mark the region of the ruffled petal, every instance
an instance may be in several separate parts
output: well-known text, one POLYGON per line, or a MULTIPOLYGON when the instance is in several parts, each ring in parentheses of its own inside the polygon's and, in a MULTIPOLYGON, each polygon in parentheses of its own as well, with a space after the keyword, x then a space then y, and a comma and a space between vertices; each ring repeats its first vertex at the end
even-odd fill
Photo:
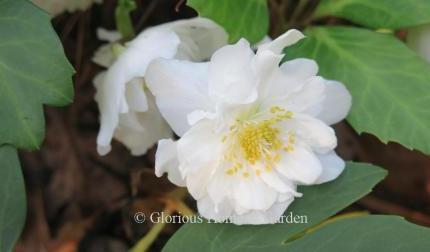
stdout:
POLYGON ((197 206, 199 214, 208 219, 213 220, 220 222, 227 220, 231 215, 232 213, 232 208, 228 201, 224 201, 222 204, 218 204, 217 208, 210 197, 203 197, 197 201, 197 206))
POLYGON ((277 38, 270 42, 269 43, 263 44, 258 47, 258 51, 265 50, 269 50, 276 54, 282 54, 283 49, 286 47, 294 44, 305 37, 300 31, 293 29, 291 29, 286 32, 277 38))
POLYGON ((208 63, 195 63, 186 61, 158 59, 152 62, 148 68, 146 76, 147 86, 155 97, 159 110, 177 135, 181 136, 191 127, 187 120, 187 115, 196 110, 207 111, 214 111, 214 105, 208 95, 207 84, 207 75, 208 63))
POLYGON ((179 39, 175 33, 171 32, 165 32, 153 33, 149 36, 143 32, 136 39, 129 43, 128 47, 108 70, 104 79, 103 83, 97 90, 98 103, 101 115, 101 126, 97 140, 97 144, 101 146, 109 146, 113 135, 118 123, 119 117, 119 113, 128 111, 127 104, 125 100, 125 92, 127 83, 137 77, 143 77, 148 65, 153 59, 161 57, 170 58, 175 55, 179 43, 179 39))
POLYGON ((231 222, 237 225, 252 224, 252 225, 269 224, 277 223, 290 204, 294 201, 294 196, 291 195, 289 198, 282 202, 275 203, 268 209, 264 211, 260 210, 254 210, 242 215, 235 214, 230 217, 231 222))
MULTIPOLYGON (((286 127, 293 132, 298 140, 303 141, 314 151, 321 153, 326 153, 334 149, 337 145, 337 139, 334 130, 323 122, 313 117, 309 116, 305 114, 295 114, 293 118, 285 123, 286 127)), ((287 142, 288 137, 289 137, 286 131, 284 137, 287 142)))
POLYGON ((256 55, 261 58, 260 60, 262 61, 260 69, 267 69, 265 77, 261 81, 259 92, 259 96, 267 103, 273 104, 276 103, 284 103, 291 98, 289 96, 302 90, 308 81, 318 73, 318 67, 315 61, 303 58, 291 60, 286 62, 279 67, 277 66, 279 63, 273 55, 270 57, 271 51, 263 51, 263 53, 256 55), (265 53, 268 56, 263 57, 265 53))
POLYGON ((155 167, 155 172, 156 176, 161 177, 166 172, 169 180, 173 183, 179 186, 185 186, 186 184, 180 173, 179 168, 179 163, 177 157, 177 147, 176 142, 170 139, 163 139, 158 142, 158 145, 156 154, 155 167))
POLYGON ((315 76, 307 79, 301 87, 294 92, 288 94, 284 101, 278 104, 282 106, 286 109, 291 110, 295 112, 305 113, 314 116, 318 115, 322 110, 322 103, 325 98, 326 92, 326 80, 319 76, 315 76))
POLYGON ((132 155, 142 155, 159 140, 164 138, 168 138, 172 136, 172 132, 170 128, 164 120, 155 105, 154 98, 150 96, 148 98, 149 107, 148 111, 142 113, 140 112, 131 112, 123 114, 120 114, 118 127, 115 131, 114 138, 123 143, 131 151, 132 155))
POLYGON ((268 186, 259 178, 251 174, 248 178, 240 178, 236 180, 236 183, 233 187, 233 198, 235 203, 242 207, 246 209, 253 210, 266 210, 270 208, 276 201, 278 192, 268 186))
POLYGON ((148 110, 148 103, 144 90, 144 82, 143 78, 135 78, 129 82, 126 87, 126 101, 128 105, 129 108, 133 111, 140 112, 144 112, 148 110))
POLYGON ((209 64, 209 84, 208 88, 210 97, 219 102, 234 103, 249 103, 254 101, 257 97, 257 83, 255 74, 251 63, 255 53, 251 49, 249 44, 246 40, 242 39, 234 45, 228 45, 223 47, 214 53, 209 64))
POLYGON ((315 184, 317 180, 322 174, 322 166, 319 160, 316 155, 306 148, 298 146, 296 146, 294 150, 282 156, 281 160, 276 166, 277 171, 288 179, 300 184, 308 185, 315 184))
POLYGON ((327 182, 331 181, 335 179, 341 174, 345 167, 345 162, 333 151, 330 152, 326 154, 317 155, 322 165, 322 173, 316 182, 318 184, 327 182))
POLYGON ((204 120, 206 121, 201 121, 185 133, 178 141, 178 152, 180 164, 184 169, 183 174, 193 173, 201 169, 217 166, 221 157, 221 138, 214 131, 214 126, 210 120, 204 120))
POLYGON ((349 92, 343 84, 339 82, 335 81, 326 81, 325 96, 324 100, 322 102, 322 109, 317 116, 320 119, 326 123, 326 124, 331 125, 336 123, 344 119, 347 115, 351 107, 352 98, 349 92))

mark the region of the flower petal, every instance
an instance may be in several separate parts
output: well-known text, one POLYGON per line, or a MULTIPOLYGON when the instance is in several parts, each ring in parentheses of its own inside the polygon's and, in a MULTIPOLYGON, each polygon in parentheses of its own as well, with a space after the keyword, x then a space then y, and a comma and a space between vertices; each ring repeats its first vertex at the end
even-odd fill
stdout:
POLYGON ((147 152, 147 150, 155 144, 160 139, 172 137, 172 132, 158 111, 155 105, 154 98, 150 96, 148 98, 149 107, 148 111, 142 113, 138 112, 131 112, 123 114, 120 114, 118 128, 115 130, 114 137, 125 145, 131 151, 132 155, 141 155, 147 152))
POLYGON ((254 56, 254 52, 250 48, 249 42, 243 39, 233 45, 228 45, 223 47, 214 53, 209 64, 209 87, 208 85, 209 95, 216 101, 230 103, 249 103, 255 100, 257 97, 256 85, 257 85, 255 74, 252 68, 251 62, 254 56))
POLYGON ((181 137, 178 141, 178 154, 179 160, 184 169, 183 174, 188 174, 209 167, 217 166, 221 155, 221 137, 214 133, 213 125, 211 121, 205 120, 196 124, 181 137))
POLYGON ((305 37, 300 31, 293 29, 291 29, 286 32, 274 40, 268 43, 260 45, 258 48, 258 51, 263 50, 269 50, 276 54, 282 54, 283 49, 286 47, 294 44, 305 37))
POLYGON ((308 149, 303 147, 297 146, 293 151, 283 155, 280 161, 276 167, 277 171, 289 179, 300 184, 310 185, 315 183, 322 173, 322 167, 320 162, 318 158, 308 149))
POLYGON ((291 110, 295 112, 299 112, 308 114, 313 116, 317 115, 321 112, 322 108, 322 103, 325 98, 326 92, 326 86, 325 84, 326 80, 318 76, 314 76, 316 77, 311 77, 306 80, 303 86, 291 93, 290 92, 283 103, 279 104, 286 109, 291 110))
POLYGON ((214 111, 214 106, 211 100, 208 96, 207 85, 207 73, 208 63, 195 63, 186 61, 158 59, 152 62, 148 68, 146 76, 147 85, 156 98, 156 100, 159 110, 177 135, 181 136, 191 127, 187 120, 187 115, 196 110, 209 111, 214 111))
POLYGON ((270 187, 281 193, 285 193, 289 192, 290 193, 295 192, 295 188, 288 184, 283 181, 277 171, 273 171, 267 172, 268 171, 265 171, 261 172, 260 178, 270 187))
POLYGON ((242 215, 232 215, 230 219, 232 223, 237 225, 250 224, 255 225, 275 223, 279 221, 282 215, 286 210, 290 204, 294 201, 294 196, 291 196, 289 199, 282 202, 275 203, 268 209, 263 211, 261 210, 254 210, 242 215))
POLYGON ((102 85, 97 89, 98 103, 101 115, 101 124, 99 134, 97 138, 97 144, 101 146, 109 146, 111 140, 114 132, 118 124, 119 117, 118 113, 127 111, 127 109, 124 97, 127 83, 137 77, 143 77, 149 63, 154 59, 160 57, 170 58, 174 56, 176 52, 179 43, 179 39, 175 33, 171 32, 165 32, 153 33, 149 36, 143 32, 134 40, 129 44, 127 49, 122 53, 112 66, 108 69, 102 85))
POLYGON ((335 81, 326 81, 325 97, 322 103, 322 109, 317 117, 329 125, 334 124, 344 119, 347 115, 351 107, 352 98, 349 92, 343 84, 339 82, 335 81))
POLYGON ((166 172, 169 180, 176 185, 181 186, 185 186, 186 184, 181 175, 179 169, 179 163, 177 157, 177 147, 176 142, 170 139, 163 139, 158 142, 157 153, 156 151, 155 172, 156 176, 161 177, 166 172))
POLYGON ((199 214, 208 219, 214 220, 219 222, 224 221, 230 217, 232 213, 232 208, 228 201, 225 201, 217 206, 215 205, 210 197, 207 196, 202 198, 197 201, 197 206, 199 214))
POLYGON ((144 90, 144 80, 141 78, 135 78, 129 82, 126 87, 126 101, 128 105, 129 108, 133 111, 139 112, 143 112, 148 110, 148 103, 144 90))
POLYGON ((200 61, 209 59, 214 52, 219 48, 227 44, 228 44, 228 35, 223 28, 208 18, 198 17, 186 20, 176 21, 173 28, 180 38, 181 41, 176 58, 181 59, 190 59, 194 61, 200 61))
POLYGON ((291 94, 296 93, 302 89, 310 79, 316 75, 318 71, 318 67, 315 61, 301 58, 288 61, 278 67, 279 62, 274 56, 270 57, 271 52, 267 51, 263 51, 263 53, 258 53, 257 57, 261 58, 262 63, 260 68, 266 69, 266 77, 262 79, 259 90, 259 95, 263 101, 267 99, 270 104, 277 103, 284 103, 289 100, 291 94), (268 54, 265 58, 263 54, 268 54), (266 58, 266 61, 262 59, 266 58))
POLYGON ((322 173, 316 182, 318 184, 327 182, 331 181, 335 179, 341 174, 345 167, 345 162, 333 151, 330 152, 326 154, 318 155, 318 159, 319 158, 323 168, 322 173))
POLYGON ((235 203, 242 207, 246 209, 253 210, 266 210, 270 208, 276 201, 277 195, 278 193, 273 189, 268 186, 260 179, 256 176, 252 175, 250 177, 237 179, 237 181, 233 188, 233 196, 235 203))
MULTIPOLYGON (((337 139, 334 130, 323 122, 313 117, 309 116, 305 114, 295 114, 292 120, 285 123, 290 130, 295 133, 297 140, 303 141, 313 150, 319 153, 326 153, 333 149, 337 146, 337 139)), ((287 139, 289 135, 285 134, 284 138, 287 139)))

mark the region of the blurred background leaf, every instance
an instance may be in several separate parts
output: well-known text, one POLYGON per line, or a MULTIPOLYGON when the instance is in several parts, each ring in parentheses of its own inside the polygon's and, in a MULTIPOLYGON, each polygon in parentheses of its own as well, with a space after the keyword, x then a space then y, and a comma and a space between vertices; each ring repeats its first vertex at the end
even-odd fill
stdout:
POLYGON ((233 0, 235 1, 227 0, 188 0, 187 4, 198 12, 200 16, 207 17, 213 20, 225 28, 225 29, 229 35, 229 42, 234 43, 241 38, 245 38, 252 43, 257 43, 267 35, 269 26, 269 14, 266 0, 233 0))
POLYGON ((396 29, 420 25, 426 23, 430 23, 430 1, 426 0, 358 0, 321 0, 314 14, 316 18, 327 16, 334 16, 347 19, 357 24, 376 29, 381 28, 396 29))

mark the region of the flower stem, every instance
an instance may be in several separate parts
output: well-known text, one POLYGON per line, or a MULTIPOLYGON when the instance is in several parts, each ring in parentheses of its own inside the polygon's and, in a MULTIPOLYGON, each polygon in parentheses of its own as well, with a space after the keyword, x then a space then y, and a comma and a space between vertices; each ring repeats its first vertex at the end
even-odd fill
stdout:
MULTIPOLYGON (((167 224, 163 221, 156 223, 144 237, 138 241, 130 251, 133 252, 143 252, 147 251, 152 244, 154 242, 165 226, 167 224)), ((168 207, 166 207, 163 211, 165 216, 170 216, 172 212, 172 210, 168 207)))

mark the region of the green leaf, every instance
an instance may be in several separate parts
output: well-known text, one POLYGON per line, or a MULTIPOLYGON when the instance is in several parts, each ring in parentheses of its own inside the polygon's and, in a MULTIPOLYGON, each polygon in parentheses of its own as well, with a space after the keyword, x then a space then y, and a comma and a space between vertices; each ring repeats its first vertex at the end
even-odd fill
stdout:
POLYGON ((132 38, 135 34, 134 29, 130 15, 130 13, 136 9, 137 8, 135 0, 119 0, 116 7, 115 11, 115 15, 116 25, 119 32, 121 33, 122 37, 127 39, 132 38))
POLYGON ((294 241, 290 243, 279 245, 273 248, 267 248, 271 251, 306 251, 310 252, 315 251, 323 252, 342 251, 368 252, 369 251, 387 252, 396 251, 428 251, 430 244, 430 229, 409 223, 402 218, 397 216, 386 216, 371 215, 367 216, 340 219, 324 226, 314 232, 294 241))
POLYGON ((186 4, 195 9, 199 14, 201 16, 209 18, 224 27, 229 35, 229 42, 233 43, 237 41, 242 37, 253 43, 259 42, 268 32, 269 22, 269 14, 266 0, 188 0, 186 4))
POLYGON ((1 119, 0 128, 0 145, 7 143, 17 147, 33 149, 38 147, 43 139, 44 131, 43 109, 42 104, 57 105, 64 105, 72 101, 73 91, 71 77, 74 71, 66 59, 60 42, 50 23, 50 16, 26 0, 0 0, 0 32, 1 36, 0 45, 0 115, 1 119))
POLYGON ((167 252, 174 251, 260 251, 266 247, 281 244, 285 241, 301 235, 303 231, 320 223, 360 198, 370 192, 374 185, 384 178, 386 172, 379 168, 368 164, 352 163, 348 163, 347 167, 340 177, 329 183, 313 186, 306 186, 300 187, 298 191, 303 193, 303 197, 296 199, 287 212, 291 212, 295 215, 306 216, 308 223, 301 223, 297 224, 291 223, 268 225, 250 226, 252 225, 238 226, 231 224, 216 224, 212 223, 192 224, 186 224, 180 228, 168 242, 163 251, 167 252))
POLYGON ((315 17, 334 16, 344 18, 361 25, 377 29, 378 28, 384 28, 395 29, 420 25, 426 23, 430 23, 430 0, 322 0, 316 10, 315 17))
POLYGON ((424 60, 392 35, 382 34, 359 28, 335 27, 319 27, 306 30, 308 37, 296 45, 286 49, 287 59, 303 57, 315 59, 318 63, 320 68, 320 73, 323 77, 340 81, 346 85, 353 97, 353 105, 348 120, 358 133, 365 132, 374 134, 384 142, 392 141, 397 142, 411 149, 417 149, 430 154, 430 133, 429 129, 430 121, 430 97, 428 91, 430 87, 430 65, 424 60))
POLYGON ((18 239, 24 225, 26 210, 26 198, 24 184, 16 149, 8 145, 0 146, 0 251, 12 251, 15 243, 18 239))

